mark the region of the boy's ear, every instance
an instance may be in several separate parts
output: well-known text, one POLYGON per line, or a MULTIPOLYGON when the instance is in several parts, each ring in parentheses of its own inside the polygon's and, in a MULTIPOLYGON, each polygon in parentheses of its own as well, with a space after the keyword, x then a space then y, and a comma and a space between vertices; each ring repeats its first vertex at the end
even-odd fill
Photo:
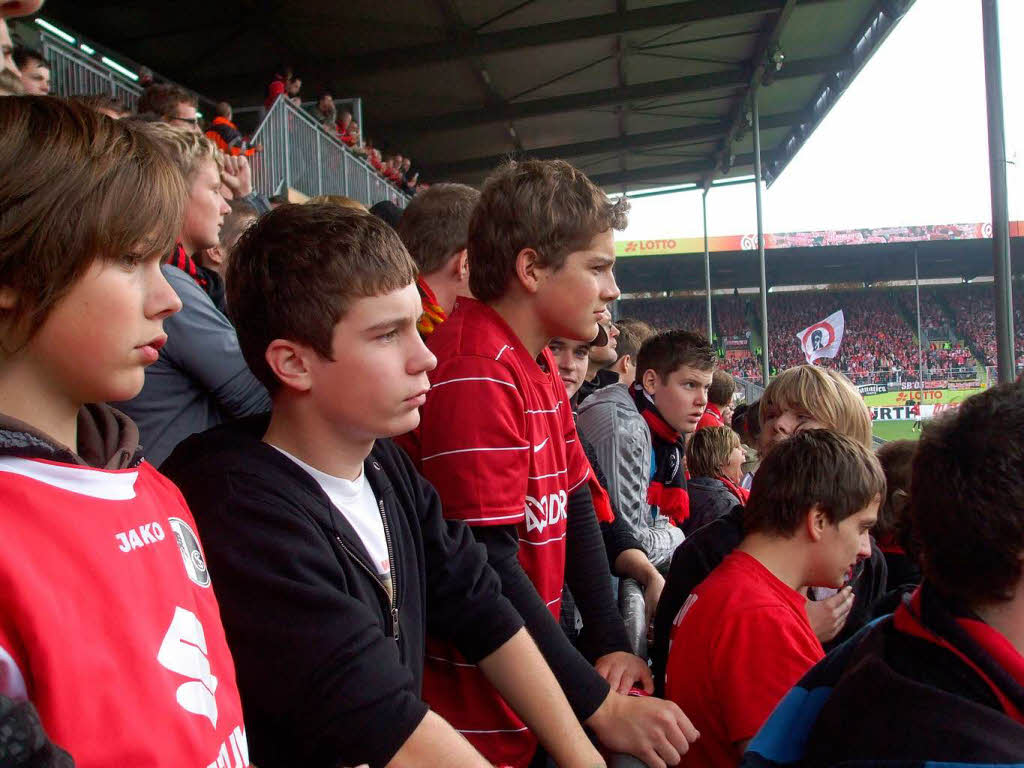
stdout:
POLYGON ((10 310, 14 308, 17 302, 17 294, 14 289, 8 286, 0 287, 0 309, 5 310, 10 310))
POLYGON ((469 275, 468 250, 464 248, 453 255, 448 264, 449 278, 454 281, 463 285, 468 284, 469 275))
POLYGON ((816 542, 820 541, 824 534, 826 527, 830 524, 825 514, 819 506, 815 505, 809 509, 806 515, 806 528, 808 536, 812 542, 816 542))
POLYGON ((286 386, 301 392, 309 391, 312 386, 309 363, 311 355, 316 353, 306 347, 295 342, 281 339, 275 339, 269 344, 265 353, 266 362, 275 376, 286 386))
POLYGON ((541 280, 541 273, 542 266, 539 255, 533 248, 524 248, 517 254, 515 268, 516 275, 525 290, 529 293, 537 293, 541 280))
POLYGON ((649 368, 643 372, 641 382, 644 389, 648 394, 653 396, 658 382, 658 373, 653 369, 649 368))
POLYGON ((215 264, 223 264, 224 260, 224 253, 219 245, 217 245, 204 251, 204 259, 209 259, 209 261, 215 264))

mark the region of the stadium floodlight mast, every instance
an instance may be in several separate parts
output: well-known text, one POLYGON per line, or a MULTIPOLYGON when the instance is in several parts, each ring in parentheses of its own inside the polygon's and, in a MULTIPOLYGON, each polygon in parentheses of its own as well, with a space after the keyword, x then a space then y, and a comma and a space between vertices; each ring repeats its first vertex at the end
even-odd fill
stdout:
POLYGON ((767 388, 769 381, 769 353, 767 299, 767 289, 763 224, 761 148, 758 100, 758 93, 755 89, 752 95, 753 137, 754 149, 755 193, 757 229, 757 242, 760 272, 760 304, 762 347, 762 386, 767 388))
POLYGON ((711 295, 710 266, 709 245, 707 219, 707 200, 708 190, 704 189, 702 195, 703 230, 704 240, 704 263, 706 302, 707 324, 707 338, 710 343, 713 339, 712 302, 711 295))

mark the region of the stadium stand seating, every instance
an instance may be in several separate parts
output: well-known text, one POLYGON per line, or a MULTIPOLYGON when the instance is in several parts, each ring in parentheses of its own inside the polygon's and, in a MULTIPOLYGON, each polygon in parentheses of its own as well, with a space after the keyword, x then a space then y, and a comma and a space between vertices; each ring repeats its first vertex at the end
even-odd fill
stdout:
MULTIPOLYGON (((855 291, 804 291, 769 294, 768 308, 770 365, 776 372, 805 361, 796 339, 799 331, 842 308, 847 326, 838 358, 820 363, 843 371, 857 384, 870 384, 918 375, 915 290, 908 287, 855 291)), ((989 366, 996 364, 995 316, 991 284, 922 287, 920 294, 923 362, 926 379, 975 378, 978 364, 989 366)), ((759 383, 757 296, 714 297, 715 335, 726 371, 759 383), (750 339, 746 348, 740 348, 740 339, 750 339)), ((703 298, 662 298, 627 299, 620 302, 620 316, 641 318, 658 328, 677 327, 700 332, 707 331, 703 298)), ((1024 292, 1015 287, 1015 343, 1019 370, 1024 360, 1024 292)))

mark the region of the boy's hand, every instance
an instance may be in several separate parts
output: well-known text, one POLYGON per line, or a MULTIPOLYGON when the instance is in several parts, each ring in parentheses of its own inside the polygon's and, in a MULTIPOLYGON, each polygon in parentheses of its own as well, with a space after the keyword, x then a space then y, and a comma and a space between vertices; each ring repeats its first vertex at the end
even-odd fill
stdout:
POLYGON ((639 682, 647 693, 653 693, 654 688, 652 674, 644 660, 634 654, 620 651, 607 654, 599 658, 595 664, 595 668, 601 676, 607 680, 612 689, 620 694, 626 694, 635 683, 639 682))
POLYGON ((650 768, 664 768, 668 765, 677 765, 693 741, 699 738, 699 734, 687 717, 675 703, 656 698, 623 696, 612 691, 601 706, 586 722, 606 749, 610 751, 631 754, 645 763, 650 768))
POLYGON ((223 155, 224 164, 221 173, 222 183, 230 189, 236 199, 248 196, 253 190, 250 165, 247 157, 243 155, 235 156, 223 155))
POLYGON ((819 601, 807 600, 806 605, 806 611, 813 631, 821 643, 827 643, 836 637, 845 625, 854 601, 854 596, 851 586, 846 586, 834 595, 824 600, 819 601))

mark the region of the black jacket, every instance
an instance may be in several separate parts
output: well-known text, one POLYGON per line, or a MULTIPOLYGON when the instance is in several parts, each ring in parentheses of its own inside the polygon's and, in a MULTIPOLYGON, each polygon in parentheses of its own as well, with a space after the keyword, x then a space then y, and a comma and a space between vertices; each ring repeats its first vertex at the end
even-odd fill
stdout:
POLYGON ((310 475, 275 448, 261 441, 269 420, 266 414, 216 428, 184 440, 161 468, 179 486, 193 511, 217 590, 224 625, 236 666, 252 761, 263 768, 293 766, 386 765, 428 711, 420 697, 426 632, 453 643, 473 663, 501 647, 522 625, 521 619, 502 594, 499 581, 465 524, 445 521, 435 489, 416 473, 406 455, 386 439, 377 441, 363 468, 383 512, 390 551, 395 600, 393 609, 357 533, 310 475))
POLYGON ((687 489, 689 497, 689 516, 681 527, 687 537, 691 536, 695 531, 710 522, 729 513, 738 503, 737 497, 729 490, 720 479, 708 477, 695 477, 687 480, 687 489))
POLYGON ((750 744, 741 766, 745 768, 828 768, 856 766, 860 768, 924 768, 935 765, 968 767, 1019 766, 1024 755, 1024 725, 1012 716, 1000 697, 1017 709, 1024 709, 1024 689, 1011 673, 964 629, 962 618, 978 618, 935 593, 925 581, 918 594, 908 598, 895 613, 867 627, 812 668, 779 705, 750 744))

